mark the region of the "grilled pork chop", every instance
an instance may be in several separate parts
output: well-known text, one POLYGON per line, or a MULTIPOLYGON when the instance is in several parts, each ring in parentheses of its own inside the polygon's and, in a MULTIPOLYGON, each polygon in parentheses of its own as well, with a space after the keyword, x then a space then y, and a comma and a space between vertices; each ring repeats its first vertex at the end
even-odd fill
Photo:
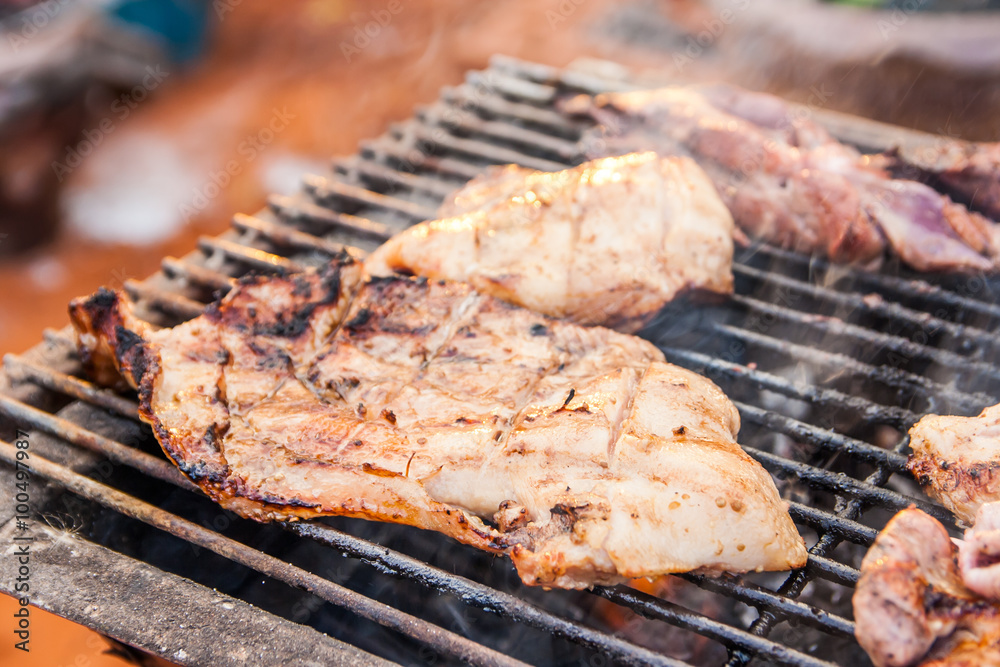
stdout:
POLYGON ((361 280, 361 267, 345 259, 320 271, 276 278, 248 277, 203 315, 175 327, 155 331, 134 316, 127 296, 104 290, 70 305, 87 364, 106 371, 113 364, 139 392, 142 415, 178 468, 223 506, 261 521, 344 515, 431 528, 483 550, 509 554, 526 584, 578 588, 673 572, 779 570, 804 566, 806 550, 769 475, 735 444, 740 419, 732 403, 708 379, 664 362, 661 353, 646 341, 601 328, 584 328, 509 305, 462 284, 398 277, 361 280))
POLYGON ((975 417, 927 415, 910 429, 910 444, 912 451, 907 466, 927 493, 968 524, 972 524, 977 511, 984 503, 1000 501, 1000 404, 984 409, 981 414, 975 417))
POLYGON ((1000 227, 919 182, 893 179, 867 157, 831 138, 825 130, 776 97, 725 86, 693 88, 677 87, 573 99, 565 105, 568 111, 588 114, 600 124, 581 138, 581 150, 589 157, 618 155, 638 150, 654 150, 663 155, 689 155, 706 171, 741 230, 783 246, 810 253, 820 252, 839 262, 870 262, 881 258, 887 242, 905 263, 919 270, 995 271, 1000 263, 1000 227))
POLYGON ((862 562, 861 573, 853 598, 856 637, 877 667, 972 667, 1000 665, 1000 604, 980 597, 967 588, 960 576, 956 561, 957 550, 944 527, 932 517, 917 509, 911 508, 898 513, 879 535, 862 562))
POLYGON ((629 332, 637 330, 680 292, 694 288, 725 294, 732 293, 733 220, 702 170, 689 158, 659 158, 653 153, 596 160, 562 172, 548 173, 511 166, 495 169, 473 180, 441 208, 442 219, 421 223, 393 237, 370 256, 366 263, 372 275, 391 275, 393 271, 471 283, 477 290, 545 314, 587 325, 601 325, 629 332))

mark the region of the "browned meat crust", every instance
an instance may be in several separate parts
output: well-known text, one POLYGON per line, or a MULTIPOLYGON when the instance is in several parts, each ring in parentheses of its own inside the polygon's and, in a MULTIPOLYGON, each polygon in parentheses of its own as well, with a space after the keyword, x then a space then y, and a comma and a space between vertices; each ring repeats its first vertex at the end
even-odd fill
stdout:
POLYGON ((979 597, 967 588, 961 578, 956 560, 958 551, 942 525, 924 512, 911 508, 898 513, 887 525, 864 558, 853 601, 857 639, 877 667, 952 667, 1000 664, 1000 605, 979 597))
POLYGON ((115 366, 139 392, 142 418, 151 424, 166 453, 185 474, 223 506, 262 521, 341 515, 407 524, 435 530, 482 549, 509 554, 527 584, 576 588, 678 571, 785 569, 805 565, 806 552, 769 475, 737 446, 738 413, 721 391, 705 378, 663 362, 658 350, 640 339, 599 328, 583 328, 514 307, 458 284, 397 277, 362 281, 360 267, 348 262, 290 277, 244 279, 228 296, 199 317, 170 329, 153 330, 135 317, 125 296, 105 290, 70 306, 85 357, 98 372, 115 366))
POLYGON ((912 452, 908 461, 908 468, 929 495, 939 501, 967 524, 971 524, 979 507, 985 503, 1000 501, 1000 404, 984 409, 980 415, 974 417, 927 415, 911 428, 909 433, 912 452))

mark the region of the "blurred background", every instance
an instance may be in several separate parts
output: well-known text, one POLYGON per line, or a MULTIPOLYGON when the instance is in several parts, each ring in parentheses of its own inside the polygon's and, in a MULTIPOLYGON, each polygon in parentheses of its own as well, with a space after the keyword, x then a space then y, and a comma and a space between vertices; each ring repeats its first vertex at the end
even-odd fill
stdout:
MULTIPOLYGON (((472 3, 459 0, 144 0, 0 0, 0 353, 22 351, 39 341, 43 327, 63 327, 69 298, 154 272, 163 256, 185 254, 200 235, 221 233, 233 213, 260 209, 267 194, 295 191, 301 174, 322 169, 330 156, 354 153, 359 140, 380 135, 390 123, 402 119, 499 53, 560 67, 582 56, 612 60, 665 81, 725 80, 779 94, 811 106, 844 111, 941 134, 975 140, 1000 140, 1000 0, 627 0, 502 0, 472 3)), ((123 663, 124 658, 102 655, 106 645, 89 631, 40 615, 35 653, 15 656, 6 640, 0 647, 0 663, 94 666, 123 663)), ((1 598, 0 616, 6 616, 11 599, 1 598)))

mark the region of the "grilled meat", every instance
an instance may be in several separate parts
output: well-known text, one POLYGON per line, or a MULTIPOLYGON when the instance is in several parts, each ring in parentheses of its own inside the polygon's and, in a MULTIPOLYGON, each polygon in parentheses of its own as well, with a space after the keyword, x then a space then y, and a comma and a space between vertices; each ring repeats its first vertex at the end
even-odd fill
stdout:
POLYGON ((343 515, 407 524, 436 530, 480 549, 509 554, 526 584, 574 588, 686 570, 733 571, 786 569, 805 565, 806 550, 769 475, 735 444, 740 419, 733 405, 711 381, 664 362, 660 351, 643 340, 601 328, 583 328, 501 302, 462 284, 398 277, 362 280, 360 266, 347 262, 289 277, 243 279, 223 300, 192 321, 156 332, 135 317, 125 295, 104 291, 70 305, 85 360, 99 368, 117 367, 139 392, 142 419, 150 423, 165 452, 186 475, 223 506, 260 521, 343 515))
POLYGON ((995 602, 982 599, 966 587, 960 576, 956 560, 957 550, 944 527, 933 518, 918 509, 911 508, 898 513, 879 535, 862 562, 861 573, 853 599, 856 637, 877 667, 946 667, 1000 665, 1000 607, 995 602))
POLYGON ((967 202, 972 209, 981 211, 995 220, 1000 220, 1000 143, 978 143, 950 140, 934 142, 928 145, 894 151, 889 156, 897 167, 914 167, 960 200, 967 202))
POLYGON ((616 155, 638 150, 654 150, 663 155, 690 155, 706 172, 740 228, 751 234, 799 251, 824 253, 835 261, 867 263, 880 260, 887 243, 910 267, 925 271, 947 270, 994 271, 1000 262, 1000 232, 997 225, 918 182, 893 179, 873 161, 830 137, 823 129, 777 98, 728 86, 702 88, 670 88, 572 99, 565 109, 590 114, 600 125, 582 136, 580 149, 589 157, 616 155))
POLYGON ((959 543, 959 564, 963 580, 968 588, 985 598, 1000 601, 1000 502, 990 502, 982 505, 977 511, 974 526, 965 532, 964 540, 959 543))
POLYGON ((927 415, 909 430, 911 451, 908 467, 927 493, 968 524, 972 523, 979 507, 985 503, 1000 501, 1000 404, 986 409, 977 417, 927 415))
POLYGON ((442 219, 421 223, 394 237, 373 253, 366 263, 373 275, 388 275, 394 271, 467 282, 479 291, 545 314, 588 325, 602 325, 625 331, 636 331, 681 291, 695 288, 725 294, 732 293, 733 220, 701 169, 688 158, 659 158, 653 153, 644 153, 593 161, 561 172, 545 173, 512 166, 493 170, 471 182, 442 207, 442 219))

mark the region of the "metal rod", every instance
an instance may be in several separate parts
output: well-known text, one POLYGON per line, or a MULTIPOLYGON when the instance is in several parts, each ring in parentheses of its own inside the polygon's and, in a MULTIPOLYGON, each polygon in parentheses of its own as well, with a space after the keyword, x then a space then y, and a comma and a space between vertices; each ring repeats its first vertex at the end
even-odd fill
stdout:
POLYGON ((429 565, 411 557, 342 532, 318 522, 283 524, 287 529, 300 536, 314 540, 375 566, 381 571, 405 577, 426 587, 451 593, 466 603, 485 609, 600 651, 623 664, 633 664, 638 661, 653 663, 665 661, 676 666, 681 664, 613 636, 608 635, 554 615, 514 596, 429 565))
POLYGON ((415 221, 421 221, 436 218, 436 210, 426 206, 337 181, 316 175, 306 175, 303 179, 304 186, 317 200, 321 201, 336 198, 357 202, 369 206, 383 209, 403 214, 415 221))
POLYGON ((244 263, 254 268, 269 272, 283 274, 301 271, 304 267, 296 262, 267 251, 257 248, 245 246, 224 238, 202 236, 198 241, 199 246, 205 253, 220 252, 230 258, 244 263))
POLYGON ((128 446, 83 428, 71 422, 0 394, 0 411, 24 425, 37 428, 49 434, 82 447, 87 450, 105 456, 111 460, 132 467, 146 475, 191 491, 198 491, 197 487, 169 462, 128 446))
POLYGON ((832 270, 847 279, 850 285, 858 284, 872 286, 883 291, 910 298, 923 304, 935 303, 955 308, 959 311, 973 312, 989 318, 994 321, 1000 318, 1000 305, 963 296, 934 285, 920 278, 911 277, 905 279, 900 277, 867 271, 848 266, 834 265, 824 258, 818 256, 806 255, 767 244, 755 244, 752 251, 772 258, 827 274, 832 270))
POLYGON ((370 182, 379 182, 386 189, 393 187, 404 187, 414 192, 419 192, 438 199, 442 199, 464 185, 464 181, 458 180, 444 180, 405 172, 401 172, 374 161, 357 156, 334 161, 333 168, 336 173, 356 182, 360 182, 364 179, 370 182))
MULTIPOLYGON (((78 495, 164 531, 197 546, 205 548, 228 559, 349 610, 365 618, 418 640, 444 653, 477 665, 523 667, 525 663, 495 651, 430 623, 372 599, 236 541, 221 535, 49 461, 33 453, 28 461, 32 472, 59 484, 78 495)), ((18 450, 8 443, 0 440, 0 460, 15 465, 18 450)))
POLYGON ((201 285, 224 294, 228 292, 236 282, 236 278, 222 272, 211 269, 193 262, 188 259, 180 259, 172 257, 166 257, 161 261, 161 266, 165 274, 172 278, 183 277, 187 282, 201 285))
POLYGON ((918 415, 904 408, 881 405, 860 397, 817 386, 794 382, 772 374, 696 352, 674 348, 662 348, 668 359, 680 364, 693 367, 712 379, 724 378, 750 382, 759 388, 768 390, 821 407, 833 407, 849 411, 870 424, 889 424, 906 430, 919 419, 918 415))
POLYGON ((3 357, 4 370, 12 380, 32 382, 46 388, 113 411, 123 416, 135 419, 138 409, 138 403, 107 390, 99 388, 92 384, 49 368, 32 363, 17 355, 8 354, 3 357))
POLYGON ((392 230, 385 225, 353 215, 335 212, 300 198, 274 195, 268 198, 268 206, 280 219, 290 222, 320 224, 326 227, 334 227, 381 242, 387 240, 392 236, 392 230))
POLYGON ((958 324, 881 299, 871 299, 856 293, 842 293, 829 288, 800 281, 784 275, 768 272, 735 263, 733 269, 734 273, 762 283, 805 295, 816 300, 825 301, 845 308, 878 316, 890 321, 900 321, 920 330, 933 333, 944 332, 953 340, 971 339, 976 341, 985 348, 991 348, 997 344, 994 334, 977 328, 958 324))
POLYGON ((236 214, 233 219, 233 225, 238 229, 246 231, 251 230, 256 232, 273 243, 280 245, 285 245, 312 250, 330 256, 337 255, 346 250, 357 250, 343 244, 330 241, 298 230, 286 225, 243 214, 236 214))
POLYGON ((125 290, 132 299, 138 301, 143 301, 167 313, 183 320, 191 319, 201 314, 204 309, 204 304, 179 294, 155 287, 147 281, 136 281, 131 279, 126 281, 124 286, 125 290))
MULTIPOLYGON (((761 315, 790 322, 796 326, 811 329, 823 334, 825 338, 848 338, 848 344, 855 348, 862 346, 876 350, 896 353, 904 360, 917 359, 929 361, 944 367, 967 370, 970 377, 988 377, 1000 382, 1000 367, 961 355, 948 350, 917 343, 903 337, 849 323, 835 317, 821 317, 811 313, 804 313, 781 305, 765 302, 746 295, 734 294, 730 298, 733 303, 739 304, 761 315)), ((959 386, 967 385, 961 374, 957 379, 959 386)))
POLYGON ((593 590, 597 594, 613 602, 627 606, 635 612, 648 618, 664 620, 676 625, 690 629, 721 642, 728 646, 750 651, 758 655, 765 656, 775 663, 805 667, 830 667, 833 663, 813 657, 766 639, 698 614, 672 603, 623 586, 611 587, 595 586, 593 590))
POLYGON ((973 395, 955 389, 948 385, 936 382, 928 378, 893 367, 884 365, 875 366, 846 355, 826 351, 761 334, 747 329, 719 323, 711 323, 713 331, 757 346, 799 362, 805 362, 816 368, 825 368, 838 375, 849 374, 890 387, 906 390, 927 397, 929 401, 947 401, 964 410, 978 413, 982 408, 993 404, 990 398, 981 393, 973 395))

